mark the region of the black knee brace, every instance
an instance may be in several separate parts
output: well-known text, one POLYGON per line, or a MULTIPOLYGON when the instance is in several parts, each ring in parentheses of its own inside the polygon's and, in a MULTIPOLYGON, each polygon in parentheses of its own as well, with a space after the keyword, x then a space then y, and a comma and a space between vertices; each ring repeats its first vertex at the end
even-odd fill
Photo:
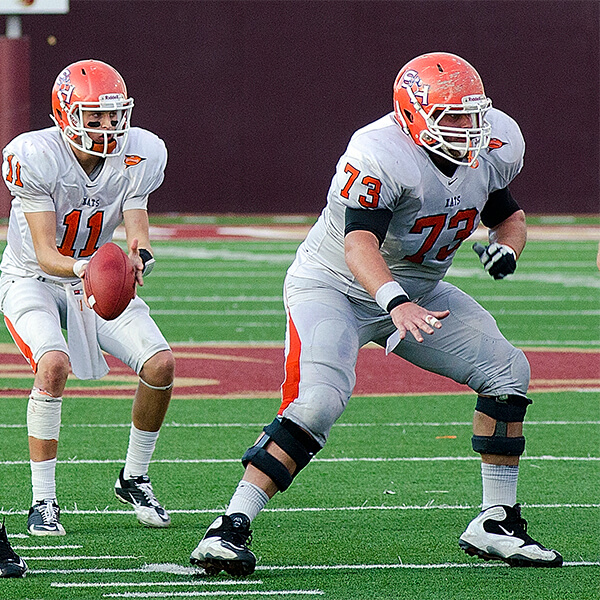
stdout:
POLYGON ((293 422, 286 418, 277 418, 263 429, 265 433, 257 443, 246 451, 242 458, 242 463, 245 467, 250 463, 271 478, 281 491, 285 491, 292 482, 294 476, 309 463, 312 458, 321 448, 313 437, 293 422), (264 449, 268 441, 273 441, 293 459, 297 466, 296 473, 292 476, 285 465, 264 449))
POLYGON ((524 396, 512 395, 504 395, 496 397, 488 397, 478 396, 476 410, 496 420, 496 427, 492 436, 472 436, 472 447, 476 453, 515 456, 519 456, 523 454, 525 447, 525 440, 524 436, 516 437, 507 437, 507 422, 523 422, 527 408, 532 401, 524 396))

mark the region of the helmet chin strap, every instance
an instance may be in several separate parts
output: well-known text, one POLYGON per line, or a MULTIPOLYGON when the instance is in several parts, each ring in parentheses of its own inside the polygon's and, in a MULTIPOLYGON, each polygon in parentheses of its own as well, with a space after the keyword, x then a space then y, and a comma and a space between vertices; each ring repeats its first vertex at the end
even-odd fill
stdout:
POLYGON ((472 159, 472 148, 466 148, 462 150, 450 148, 446 146, 426 133, 421 134, 421 140, 424 146, 429 151, 459 166, 469 166, 475 162, 472 159))
POLYGON ((106 149, 104 143, 92 142, 91 150, 98 152, 104 152, 108 154, 112 153, 115 150, 117 143, 115 139, 111 139, 106 145, 106 149))
POLYGON ((440 147, 440 150, 449 156, 455 159, 459 159, 461 160, 466 158, 470 149, 466 148, 463 150, 459 150, 455 148, 450 148, 442 144, 440 147))
POLYGON ((114 139, 108 140, 108 136, 105 134, 103 134, 103 142, 98 142, 94 141, 86 132, 83 132, 82 137, 82 144, 85 150, 90 150, 94 152, 104 153, 109 154, 115 150, 117 143, 116 139, 114 139))

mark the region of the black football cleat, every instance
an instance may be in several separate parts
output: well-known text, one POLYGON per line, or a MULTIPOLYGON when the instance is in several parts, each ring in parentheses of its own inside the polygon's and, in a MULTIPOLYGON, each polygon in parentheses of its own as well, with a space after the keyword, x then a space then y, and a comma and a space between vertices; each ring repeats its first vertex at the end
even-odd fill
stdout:
POLYGON ((9 543, 5 526, 4 519, 0 528, 0 578, 17 578, 26 576, 27 566, 23 559, 16 554, 9 543))
POLYGON ((249 549, 251 538, 250 521, 248 517, 240 512, 229 515, 218 516, 208 529, 205 535, 191 555, 190 562, 194 565, 201 566, 208 575, 212 576, 224 571, 232 576, 248 576, 254 572, 256 564, 256 557, 249 549))

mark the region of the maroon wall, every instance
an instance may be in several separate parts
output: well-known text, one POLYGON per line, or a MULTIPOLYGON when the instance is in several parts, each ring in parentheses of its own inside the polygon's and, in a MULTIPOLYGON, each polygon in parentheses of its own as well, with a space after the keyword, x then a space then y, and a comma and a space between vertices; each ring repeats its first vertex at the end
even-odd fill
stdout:
POLYGON ((151 129, 165 139, 171 155, 164 185, 152 198, 152 212, 318 212, 322 208, 335 163, 353 131, 391 109, 391 86, 400 67, 414 55, 441 50, 458 53, 477 66, 494 104, 519 120, 527 142, 526 167, 511 189, 529 213, 596 213, 599 206, 599 33, 600 3, 595 0, 462 0, 334 1, 72 0, 69 15, 23 17, 23 30, 31 41, 31 125, 35 128, 47 127, 52 82, 60 70, 72 61, 93 57, 113 64, 124 76, 135 102, 134 124, 151 129), (56 45, 48 44, 48 36, 56 37, 56 45))

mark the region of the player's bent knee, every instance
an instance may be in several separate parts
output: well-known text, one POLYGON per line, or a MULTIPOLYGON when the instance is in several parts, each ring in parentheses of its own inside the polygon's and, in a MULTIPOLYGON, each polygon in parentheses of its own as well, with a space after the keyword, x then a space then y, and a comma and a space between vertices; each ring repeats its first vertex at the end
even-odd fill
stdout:
POLYGON ((141 381, 148 387, 155 389, 168 389, 172 387, 174 378, 175 366, 175 361, 172 353, 169 349, 155 354, 145 362, 139 374, 141 381))
POLYGON ((514 395, 501 395, 503 396, 491 397, 479 396, 476 405, 476 410, 496 420, 495 430, 492 436, 472 435, 472 446, 474 451, 481 454, 490 454, 510 456, 519 456, 523 454, 525 447, 525 440, 524 436, 508 437, 507 432, 508 423, 515 422, 523 423, 527 407, 533 402, 524 396, 514 395))
POLYGON ((36 376, 36 383, 42 386, 46 390, 51 390, 55 393, 61 393, 66 383, 69 372, 69 358, 63 351, 48 351, 42 355, 38 362, 38 366, 36 376))
POLYGON ((41 389, 34 387, 31 392, 29 399, 27 411, 27 428, 29 436, 41 440, 58 440, 60 431, 61 417, 62 397, 56 397, 41 389))
POLYGON ((507 392, 517 395, 526 395, 530 380, 530 365, 523 351, 511 345, 508 341, 505 340, 498 344, 498 348, 494 348, 494 358, 485 371, 478 368, 466 372, 466 377, 462 382, 469 382, 472 388, 481 395, 490 396, 498 396, 507 392))
POLYGON ((514 379, 517 385, 517 391, 521 391, 525 394, 529 386, 531 372, 529 362, 524 353, 521 349, 515 348, 514 356, 511 362, 513 379, 514 379))
POLYGON ((270 477, 277 486, 280 491, 284 491, 289 487, 297 473, 306 466, 321 447, 312 436, 289 419, 279 417, 263 429, 264 434, 257 443, 246 451, 242 458, 242 462, 245 468, 249 463, 270 477), (265 447, 271 440, 291 457, 296 464, 296 470, 293 476, 284 464, 268 452, 265 447))
POLYGON ((303 427, 321 446, 325 445, 332 427, 343 412, 347 404, 350 394, 330 385, 319 384, 303 389, 301 396, 288 405, 280 415, 289 418, 303 427))

